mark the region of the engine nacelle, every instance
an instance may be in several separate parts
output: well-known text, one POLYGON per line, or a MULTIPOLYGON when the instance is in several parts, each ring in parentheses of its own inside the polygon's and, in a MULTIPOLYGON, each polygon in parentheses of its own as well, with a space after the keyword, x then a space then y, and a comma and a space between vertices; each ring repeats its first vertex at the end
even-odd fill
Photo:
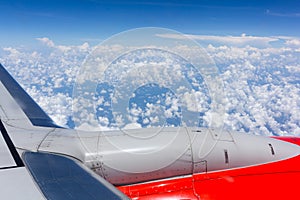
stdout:
POLYGON ((104 132, 99 135, 97 146, 97 151, 90 152, 85 159, 85 163, 98 174, 106 179, 110 182, 116 185, 130 184, 158 179, 173 177, 226 169, 258 165, 292 157, 300 153, 300 148, 296 145, 281 141, 272 138, 232 132, 224 130, 199 128, 195 129, 194 128, 156 128, 129 130, 125 132, 115 131, 104 132))

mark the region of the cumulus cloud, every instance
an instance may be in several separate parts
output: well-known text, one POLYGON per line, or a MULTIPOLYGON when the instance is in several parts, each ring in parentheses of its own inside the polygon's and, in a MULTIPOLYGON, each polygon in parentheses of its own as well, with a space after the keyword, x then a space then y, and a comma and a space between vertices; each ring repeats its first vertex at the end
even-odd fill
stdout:
POLYGON ((290 39, 292 40, 287 40, 285 43, 286 45, 296 47, 300 47, 300 39, 290 39))
POLYGON ((55 45, 53 41, 46 37, 41 37, 43 38, 37 38, 35 39, 41 42, 47 46, 50 47, 54 47, 55 45))
POLYGON ((48 38, 39 38, 36 39, 44 43, 48 47, 52 47, 45 51, 29 50, 25 48, 19 48, 5 47, 0 50, 0 63, 6 67, 14 77, 46 112, 61 126, 68 126, 69 119, 72 115, 72 91, 76 76, 82 62, 91 50, 90 46, 86 43, 78 46, 69 46, 63 51, 59 50, 53 41, 48 38))
POLYGON ((11 47, 10 47, 4 47, 3 50, 9 52, 10 54, 17 55, 21 53, 16 49, 11 47))
POLYGON ((299 67, 300 54, 295 49, 282 47, 280 48, 269 48, 265 49, 251 48, 243 48, 229 47, 209 47, 208 51, 222 67, 223 72, 221 75, 224 81, 224 85, 228 100, 226 125, 236 130, 249 131, 256 134, 270 135, 275 134, 298 134, 295 132, 299 124, 299 118, 295 115, 294 110, 299 110, 299 106, 298 95, 300 90, 298 85, 299 67), (254 52, 255 56, 251 56, 254 52))
POLYGON ((46 37, 41 37, 43 38, 36 38, 36 40, 40 41, 40 42, 48 47, 54 48, 63 52, 66 52, 71 51, 75 49, 81 51, 86 51, 90 50, 90 45, 86 42, 85 41, 82 45, 76 46, 70 45, 66 46, 68 45, 57 45, 50 39, 46 37))
POLYGON ((133 129, 137 129, 142 128, 140 124, 138 123, 129 123, 131 124, 127 124, 124 128, 126 130, 133 129))
MULTIPOLYGON (((281 135, 292 134, 299 135, 300 119, 300 96, 299 78, 300 74, 300 43, 298 38, 280 36, 276 37, 264 37, 248 36, 244 34, 240 36, 191 36, 196 40, 205 41, 209 44, 204 48, 208 54, 216 63, 220 71, 218 76, 223 80, 226 103, 226 117, 223 122, 226 128, 254 133, 254 134, 269 135, 277 134, 281 135), (276 47, 269 44, 283 40, 282 46, 276 47), (257 47, 259 43, 265 44, 264 48, 257 47)), ((70 119, 73 115, 72 110, 72 99, 73 84, 76 80, 76 76, 84 59, 94 48, 87 43, 77 46, 65 46, 57 45, 48 38, 37 38, 51 49, 46 52, 34 52, 22 49, 8 47, 2 48, 3 54, 0 58, 0 62, 4 64, 33 97, 59 125, 69 125, 70 119)), ((158 82, 167 87, 176 79, 179 83, 184 74, 180 69, 178 63, 174 65, 173 57, 166 57, 158 63, 154 60, 148 60, 149 67, 142 69, 144 61, 141 53, 135 69, 129 68, 134 60, 133 56, 127 61, 121 61, 114 64, 122 68, 114 68, 106 71, 106 75, 111 82, 118 80, 122 83, 124 91, 131 91, 126 81, 122 82, 123 78, 129 73, 132 80, 137 84, 143 85, 148 82, 158 82), (150 75, 157 75, 156 79, 151 79, 150 75)), ((167 117, 180 116, 180 110, 185 106, 187 111, 203 112, 203 120, 210 124, 215 121, 217 113, 209 109, 207 97, 199 91, 191 92, 191 87, 202 87, 195 80, 192 85, 177 85, 172 90, 178 98, 166 98, 165 110, 161 113, 167 117)), ((128 119, 118 110, 113 110, 116 124, 120 124, 126 128, 138 128, 142 125, 137 122, 139 115, 145 115, 144 122, 156 122, 161 118, 157 118, 152 114, 157 111, 154 103, 149 103, 145 112, 138 106, 133 106, 131 110, 126 110, 126 115, 131 115, 132 119, 128 119)), ((112 123, 109 115, 97 116, 91 112, 82 110, 80 104, 74 111, 82 111, 75 120, 81 128, 94 130, 93 124, 102 130, 109 127, 105 126, 112 123)), ((105 112, 106 107, 110 106, 104 97, 92 102, 87 103, 93 107, 97 103, 103 105, 101 112, 105 112)), ((103 47, 100 53, 112 53, 123 48, 117 45, 113 47, 103 47)), ((189 54, 189 49, 179 45, 180 51, 185 51, 184 55, 195 56, 189 54)), ((180 39, 178 35, 158 35, 162 37, 180 39)), ((191 77, 195 76, 195 73, 189 72, 191 77)), ((124 92, 120 91, 121 96, 124 92)))

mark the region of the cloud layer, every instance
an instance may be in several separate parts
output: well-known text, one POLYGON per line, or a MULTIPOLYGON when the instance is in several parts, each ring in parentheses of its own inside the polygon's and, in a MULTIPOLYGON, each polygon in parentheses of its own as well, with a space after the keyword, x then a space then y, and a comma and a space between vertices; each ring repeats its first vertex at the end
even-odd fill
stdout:
POLYGON ((157 34, 158 37, 166 38, 170 38, 180 40, 186 40, 186 38, 189 38, 205 44, 213 44, 217 46, 223 46, 221 45, 240 47, 244 47, 249 46, 262 48, 271 47, 278 43, 280 44, 284 42, 286 46, 300 47, 300 38, 295 37, 279 36, 268 36, 270 37, 254 36, 247 35, 244 33, 239 36, 229 36, 231 35, 225 36, 203 35, 194 35, 188 34, 184 35, 178 34, 157 34))
MULTIPOLYGON (((225 128, 249 132, 262 135, 300 135, 300 64, 300 39, 282 36, 274 37, 264 37, 248 36, 244 34, 240 36, 188 36, 205 45, 204 49, 215 62, 219 70, 219 77, 223 80, 225 97, 224 102, 226 109, 225 128), (280 46, 272 44, 280 41, 280 46)), ((22 48, 7 47, 0 49, 0 61, 26 89, 29 93, 58 124, 65 126, 73 126, 72 119, 72 106, 73 86, 78 71, 85 58, 94 48, 85 43, 79 46, 69 46, 57 45, 48 38, 36 38, 43 45, 37 50, 30 50, 22 48)), ((110 115, 104 112, 108 99, 103 96, 97 100, 101 106, 99 108, 101 126, 106 126, 110 124, 110 115)), ((171 98, 174 104, 170 103, 168 108, 164 112, 168 115, 176 114, 179 109, 178 99, 171 98)), ((86 127, 88 121, 99 122, 88 112, 82 112, 79 120, 82 120, 81 124, 86 127)), ((143 121, 146 125, 152 120, 156 120, 152 114, 144 115, 143 121)), ((205 110, 204 121, 209 122, 214 113, 205 110)), ((137 107, 132 107, 132 117, 143 113, 137 107)), ((148 109, 146 113, 154 112, 156 108, 155 104, 147 104, 148 109)), ((180 39, 178 35, 158 35, 164 37, 180 39)), ((186 98, 187 103, 191 98, 187 93, 180 98, 186 98)), ((138 119, 127 126, 139 125, 138 119)), ((189 50, 180 46, 181 52, 189 50)), ((199 95, 198 101, 205 99, 199 95)), ((116 116, 115 121, 121 120, 116 116)), ((106 51, 113 51, 109 47, 106 51)))

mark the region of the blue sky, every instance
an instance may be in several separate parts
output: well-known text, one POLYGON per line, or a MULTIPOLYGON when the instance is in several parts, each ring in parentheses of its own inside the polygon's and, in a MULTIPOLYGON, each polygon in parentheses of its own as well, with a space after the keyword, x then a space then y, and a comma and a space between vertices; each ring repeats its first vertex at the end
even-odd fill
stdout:
POLYGON ((188 34, 213 35, 227 35, 238 36, 244 33, 248 35, 261 36, 290 36, 299 37, 300 29, 300 1, 292 0, 261 0, 247 1, 241 0, 219 1, 203 0, 195 1, 191 0, 183 1, 176 0, 170 1, 148 0, 133 0, 129 1, 113 0, 16 0, 12 1, 0 1, 0 46, 24 46, 33 44, 37 42, 34 38, 47 37, 51 39, 56 43, 68 45, 73 44, 80 44, 86 41, 92 44, 96 44, 110 36, 119 32, 134 28, 151 26, 169 28, 188 34))
MULTIPOLYGON (((241 0, 222 1, 202 0, 196 1, 188 0, 184 1, 134 0, 129 1, 101 0, 16 0, 12 1, 0 1, 0 61, 26 89, 26 90, 59 125, 68 125, 76 110, 80 111, 78 121, 80 125, 96 123, 90 112, 86 112, 82 107, 76 106, 74 111, 72 101, 73 84, 77 79, 77 75, 87 55, 93 54, 96 45, 113 35, 132 28, 149 27, 160 27, 172 29, 187 34, 201 45, 218 67, 225 87, 227 116, 225 123, 229 129, 247 131, 252 131, 256 134, 270 135, 275 134, 291 134, 300 135, 300 117, 299 113, 300 101, 300 1, 286 0, 282 1, 274 0, 247 1, 241 0)), ((160 80, 178 80, 165 70, 154 70, 154 76, 160 80)), ((185 42, 186 38, 176 34, 158 34, 161 40, 167 40, 185 42)), ((195 56, 192 49, 179 45, 171 50, 181 55, 195 56)), ((193 96, 189 95, 183 97, 188 109, 193 110, 195 105, 193 96)), ((203 117, 204 122, 218 121, 211 109, 203 117)), ((116 53, 120 50, 118 46, 107 51, 103 47, 103 58, 109 57, 112 52, 116 53)), ((132 70, 133 75, 141 79, 143 84, 147 79, 140 75, 139 71, 132 70)), ((174 66, 169 58, 158 66, 174 66)), ((142 112, 138 109, 133 109, 132 113, 144 116, 150 112, 142 112)), ((102 125, 106 125, 110 118, 100 115, 102 125)), ((123 112, 124 119, 129 119, 134 122, 135 118, 123 112)), ((119 87, 138 88, 125 82, 119 87)), ((177 112, 166 109, 166 116, 177 112)), ((134 67, 140 63, 129 63, 124 65, 134 67)), ((174 110, 180 105, 173 99, 174 110)), ((103 105, 108 107, 110 101, 101 101, 103 105)), ((124 43, 132 45, 132 40, 127 39, 124 43)), ((155 105, 150 105, 149 110, 156 110, 155 105)), ((150 115, 150 121, 156 122, 156 118, 150 115)), ((143 118, 143 122, 148 123, 147 118, 143 118)), ((142 38, 146 37, 147 33, 143 34, 142 38)), ((116 118, 122 122, 120 116, 116 118)), ((146 77, 152 77, 145 73, 146 77)), ((119 107, 113 106, 114 110, 119 107)))

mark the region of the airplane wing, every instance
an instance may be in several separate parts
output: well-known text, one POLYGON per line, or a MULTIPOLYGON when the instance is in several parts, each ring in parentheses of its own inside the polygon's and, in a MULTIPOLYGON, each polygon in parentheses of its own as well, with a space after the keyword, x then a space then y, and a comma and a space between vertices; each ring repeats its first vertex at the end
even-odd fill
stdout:
POLYGON ((127 199, 127 197, 104 179, 96 175, 78 160, 66 155, 56 154, 49 152, 40 152, 39 147, 49 133, 53 132, 58 126, 53 121, 34 101, 19 85, 4 68, 0 63, 0 167, 0 187, 1 199, 62 199, 66 200, 70 199, 127 199))
POLYGON ((39 106, 23 89, 7 71, 0 63, 0 69, 1 91, 1 106, 2 112, 1 119, 14 119, 23 117, 23 120, 28 119, 32 124, 32 125, 48 127, 60 127, 53 122, 53 121, 39 106), (8 94, 4 94, 4 93, 6 89, 7 93, 8 94), (17 103, 17 106, 12 104, 17 103), (11 98, 16 102, 14 103, 11 98), (10 97, 4 97, 9 95, 10 97), (25 118, 24 113, 26 116, 25 118))

